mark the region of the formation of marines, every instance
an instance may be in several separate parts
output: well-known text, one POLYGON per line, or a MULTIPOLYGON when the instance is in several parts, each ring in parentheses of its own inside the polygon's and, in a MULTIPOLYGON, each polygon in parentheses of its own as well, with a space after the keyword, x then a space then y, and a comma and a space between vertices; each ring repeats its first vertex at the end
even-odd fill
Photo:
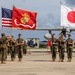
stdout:
POLYGON ((63 34, 61 34, 57 40, 56 35, 57 34, 53 34, 52 37, 51 41, 51 45, 52 57, 52 62, 55 62, 56 58, 57 49, 58 49, 59 55, 59 62, 64 62, 64 58, 65 46, 67 51, 67 55, 68 61, 66 62, 71 62, 72 58, 72 54, 74 43, 74 42, 70 34, 68 35, 68 39, 66 41, 63 37, 63 34))
POLYGON ((14 36, 8 36, 8 37, 4 34, 6 33, 2 33, 1 35, 0 42, 0 56, 1 64, 6 64, 6 62, 5 62, 7 59, 7 55, 10 54, 11 60, 12 61, 16 60, 15 59, 16 53, 18 54, 18 61, 22 61, 23 55, 23 51, 25 55, 26 53, 26 51, 25 51, 27 47, 27 45, 23 38, 22 39, 22 34, 20 34, 18 35, 18 39, 16 40, 14 40, 14 36))
MULTIPOLYGON (((14 36, 6 36, 5 33, 3 33, 1 34, 0 43, 0 56, 1 64, 5 64, 7 62, 5 62, 7 59, 7 55, 10 54, 11 60, 12 61, 14 61, 17 53, 18 57, 18 61, 22 61, 23 55, 23 53, 26 54, 27 45, 26 41, 24 41, 23 37, 22 39, 22 34, 20 34, 18 35, 18 39, 16 40, 14 40, 14 36)), ((68 61, 66 62, 71 62, 72 58, 72 53, 74 42, 70 34, 69 33, 68 38, 66 41, 63 37, 63 34, 61 34, 57 40, 56 35, 57 34, 53 34, 51 40, 51 44, 52 58, 52 62, 55 62, 56 58, 56 54, 58 49, 59 55, 59 60, 60 62, 64 62, 64 58, 65 46, 67 51, 67 55, 68 61)))

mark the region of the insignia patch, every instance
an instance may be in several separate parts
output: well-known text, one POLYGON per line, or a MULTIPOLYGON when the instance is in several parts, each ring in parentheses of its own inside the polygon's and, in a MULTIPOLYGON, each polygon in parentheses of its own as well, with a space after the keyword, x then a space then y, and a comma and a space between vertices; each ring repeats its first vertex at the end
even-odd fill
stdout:
POLYGON ((23 16, 20 20, 22 24, 26 24, 29 20, 30 18, 28 14, 24 14, 21 16, 23 16))

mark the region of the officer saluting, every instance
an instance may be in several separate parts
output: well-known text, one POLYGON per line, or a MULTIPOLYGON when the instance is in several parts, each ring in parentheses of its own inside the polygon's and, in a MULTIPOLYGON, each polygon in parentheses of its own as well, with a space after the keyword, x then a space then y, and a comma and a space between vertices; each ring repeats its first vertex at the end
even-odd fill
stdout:
POLYGON ((68 62, 71 62, 72 56, 72 52, 74 43, 73 38, 72 40, 70 33, 68 36, 68 40, 67 38, 66 43, 67 52, 68 62))
POLYGON ((18 57, 19 61, 21 61, 23 56, 23 47, 24 41, 22 37, 22 34, 19 34, 18 37, 20 37, 16 40, 18 48, 18 57))

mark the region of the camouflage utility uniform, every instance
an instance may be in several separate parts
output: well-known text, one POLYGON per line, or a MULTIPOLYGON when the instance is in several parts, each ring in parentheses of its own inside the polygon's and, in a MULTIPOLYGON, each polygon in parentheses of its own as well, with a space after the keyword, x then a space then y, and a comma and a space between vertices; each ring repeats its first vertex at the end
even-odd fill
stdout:
POLYGON ((52 38, 52 61, 55 61, 56 57, 57 47, 58 49, 57 43, 57 39, 56 38, 52 38))
POLYGON ((16 40, 12 39, 12 36, 9 41, 8 41, 10 53, 11 57, 11 61, 14 61, 15 57, 15 41, 16 40))
POLYGON ((66 40, 67 46, 67 52, 68 62, 71 62, 72 57, 73 45, 73 39, 69 38, 66 40))
POLYGON ((6 48, 7 48, 6 44, 7 38, 3 32, 1 35, 2 37, 0 39, 0 47, 1 59, 1 64, 5 64, 6 56, 6 48))
POLYGON ((27 52, 27 44, 25 40, 24 42, 23 49, 23 53, 26 54, 27 52))
MULTIPOLYGON (((18 53, 18 57, 20 62, 23 56, 23 46, 24 42, 23 38, 22 38, 18 38, 17 41, 18 53)), ((22 35, 20 34, 19 34, 19 37, 22 35)))
POLYGON ((60 61, 63 62, 64 61, 64 57, 65 45, 65 39, 61 38, 64 36, 61 36, 58 40, 58 44, 59 56, 60 61))

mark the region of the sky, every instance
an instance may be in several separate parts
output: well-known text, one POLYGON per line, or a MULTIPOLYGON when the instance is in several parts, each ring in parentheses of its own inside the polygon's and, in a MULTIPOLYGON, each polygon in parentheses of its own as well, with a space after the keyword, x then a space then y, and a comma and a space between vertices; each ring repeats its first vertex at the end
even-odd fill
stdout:
MULTIPOLYGON (((60 25, 60 2, 62 2, 62 4, 68 6, 69 7, 73 7, 74 9, 75 5, 75 0, 0 0, 0 7, 4 7, 7 8, 12 9, 12 7, 13 5, 17 7, 18 8, 25 10, 29 10, 35 12, 39 13, 38 14, 37 19, 37 28, 40 27, 40 28, 45 27, 49 27, 47 28, 51 27, 49 28, 54 27, 59 27, 60 25)), ((34 31, 29 30, 25 31, 14 29, 12 29, 12 35, 14 35, 15 39, 17 38, 19 33, 21 33, 24 39, 26 40, 28 38, 40 38, 40 40, 45 40, 44 37, 44 35, 48 32, 46 31, 38 31, 32 30, 34 31)), ((11 29, 9 28, 4 28, 4 31, 7 36, 9 36, 11 33, 11 29)), ((2 33, 2 29, 1 26, 0 26, 0 35, 2 33)), ((1 21, 0 19, 0 25, 1 25, 1 21)), ((56 33, 57 35, 58 37, 58 32, 56 33)), ((0 11, 1 13, 1 9, 0 11)), ((1 14, 0 16, 1 18, 1 14)))

